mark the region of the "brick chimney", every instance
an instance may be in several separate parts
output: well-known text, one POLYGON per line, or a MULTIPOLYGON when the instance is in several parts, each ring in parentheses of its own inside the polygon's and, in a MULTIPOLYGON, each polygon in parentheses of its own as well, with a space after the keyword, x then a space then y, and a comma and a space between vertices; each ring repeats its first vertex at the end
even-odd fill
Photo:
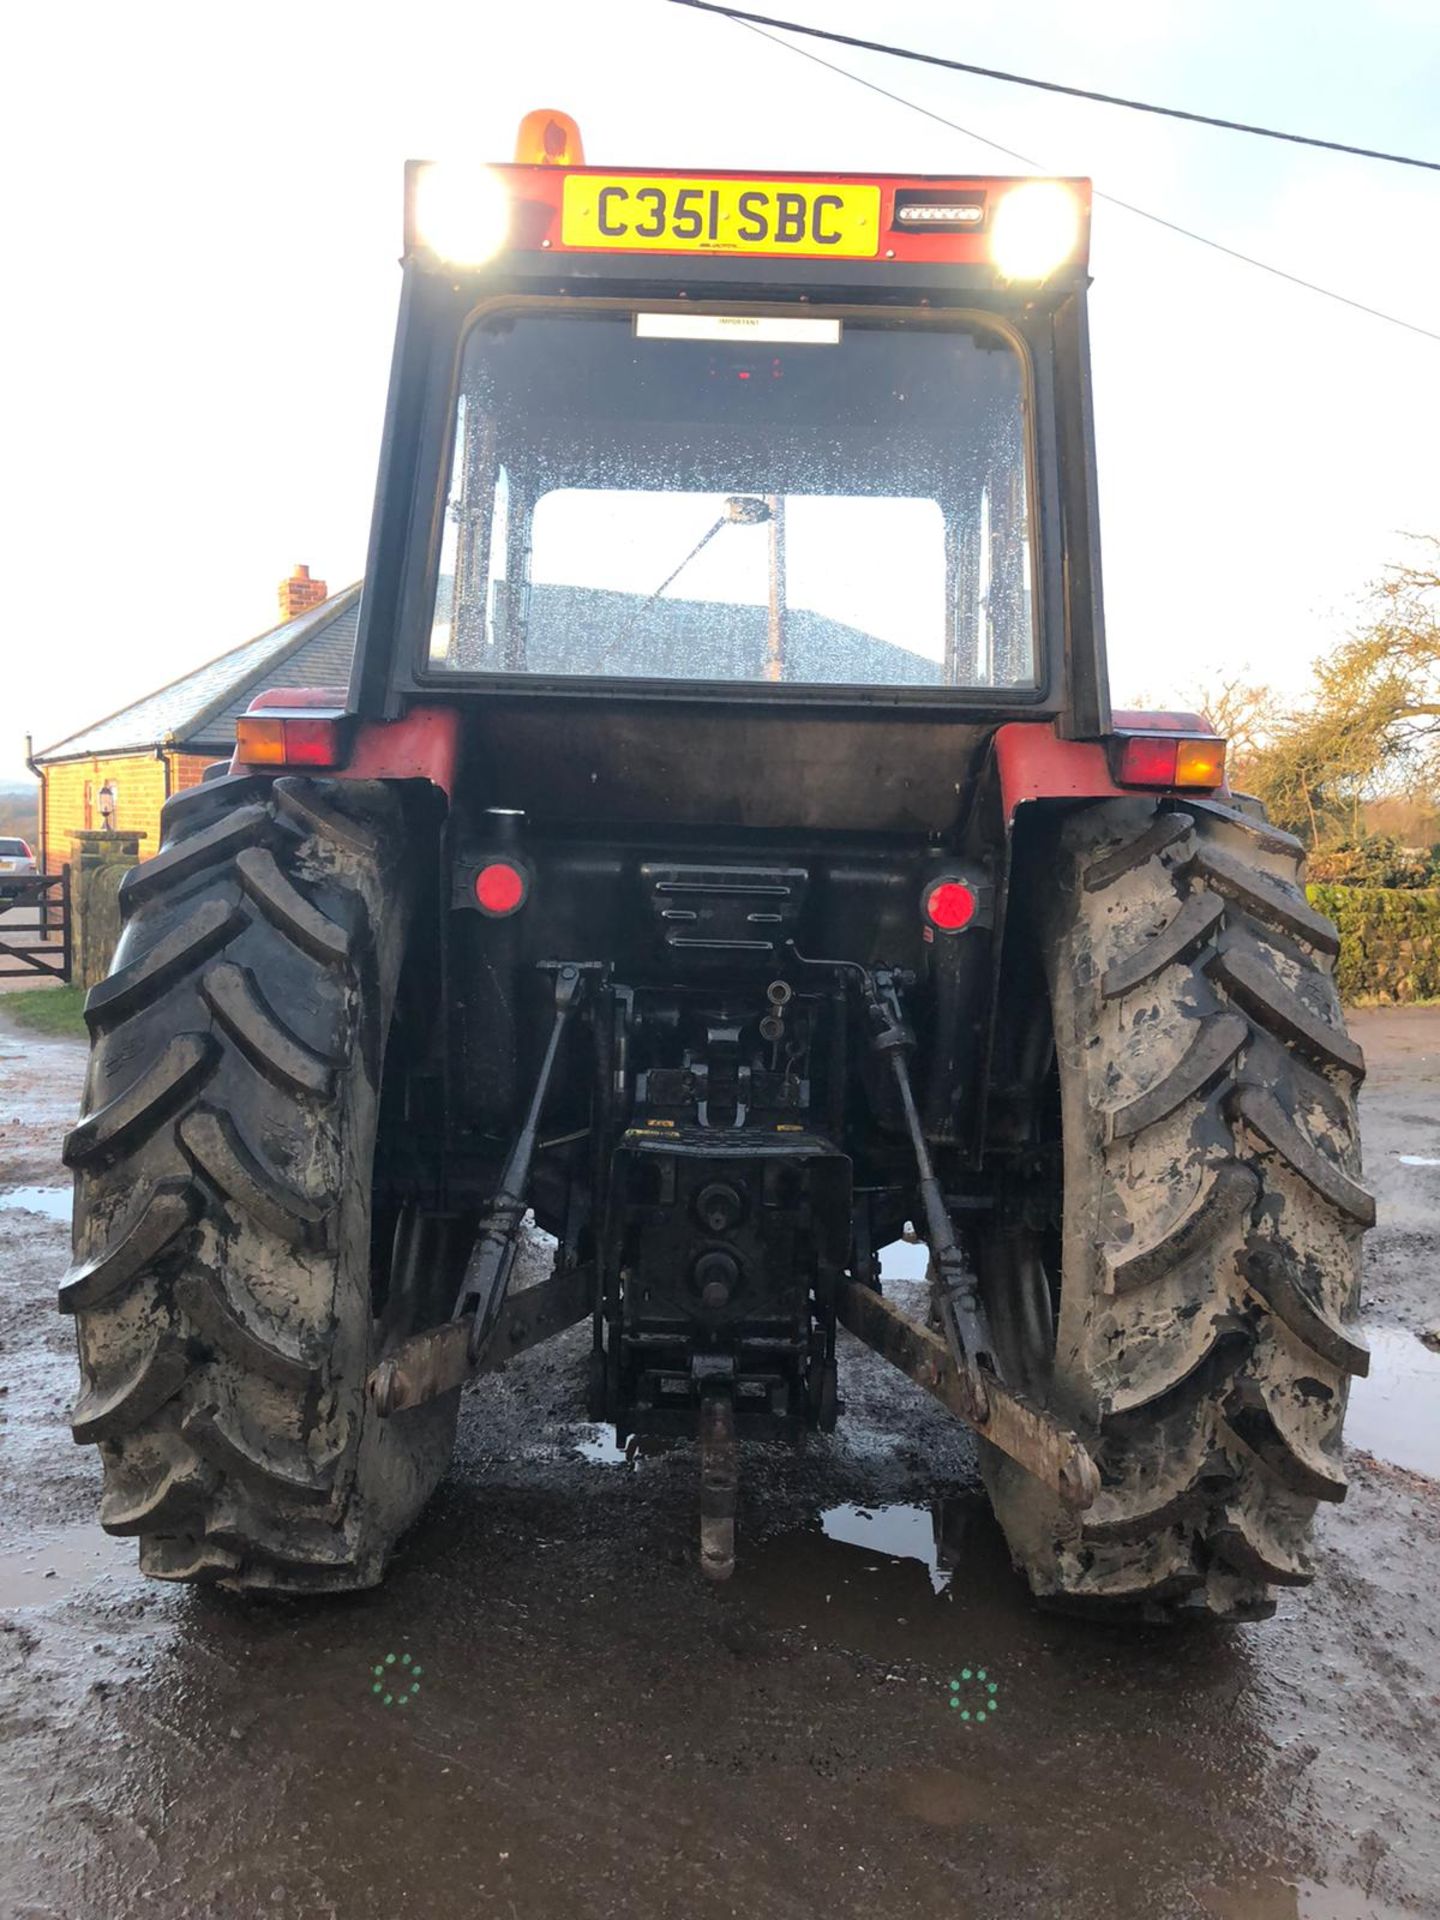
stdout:
POLYGON ((289 621, 319 605, 329 596, 326 581, 311 578, 308 565, 297 564, 290 577, 282 582, 279 588, 279 607, 282 621, 289 621))

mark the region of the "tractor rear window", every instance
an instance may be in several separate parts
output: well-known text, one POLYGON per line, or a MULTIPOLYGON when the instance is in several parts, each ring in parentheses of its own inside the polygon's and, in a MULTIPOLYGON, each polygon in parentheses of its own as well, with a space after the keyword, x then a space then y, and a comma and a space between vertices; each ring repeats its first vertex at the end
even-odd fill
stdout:
POLYGON ((1023 369, 1009 338, 979 321, 945 329, 859 321, 819 323, 816 338, 768 344, 743 337, 650 337, 670 316, 579 313, 489 318, 471 330, 462 359, 453 463, 429 651, 430 668, 458 672, 866 687, 1022 687, 1035 684, 1023 369))

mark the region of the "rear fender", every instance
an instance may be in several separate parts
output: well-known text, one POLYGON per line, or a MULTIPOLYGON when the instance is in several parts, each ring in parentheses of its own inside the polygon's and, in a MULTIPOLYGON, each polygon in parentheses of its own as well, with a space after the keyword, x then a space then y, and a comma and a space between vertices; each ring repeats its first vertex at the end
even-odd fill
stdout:
MULTIPOLYGON (((1114 733, 1101 740, 1061 739, 1049 722, 1011 722, 997 728, 993 744, 1003 826, 1003 858, 997 890, 997 919, 986 1021, 987 1045, 977 1137, 977 1165, 992 1137, 991 1097, 996 1084, 1016 1081, 1016 1063, 999 1058, 1002 999, 1008 986, 1024 995, 1041 990, 1033 962, 1033 924, 1027 911, 1026 893, 1047 872, 1053 851, 1053 836, 1070 805, 1123 797, 1159 800, 1167 790, 1120 785, 1115 778, 1116 749, 1127 735, 1212 735, 1208 721, 1195 713, 1120 711, 1113 714, 1114 733)), ((1174 788, 1167 791, 1190 799, 1227 793, 1224 788, 1174 788)))
POLYGON ((274 689, 258 695, 246 710, 250 714, 290 715, 334 722, 339 732, 341 765, 270 765, 247 760, 238 744, 230 766, 234 772, 313 772, 327 777, 369 780, 426 780, 443 792, 448 800, 453 798, 460 756, 461 716, 458 708, 438 703, 417 703, 397 720, 357 722, 345 712, 346 693, 342 688, 274 689))
MULTIPOLYGON (((1118 711, 1113 715, 1115 734, 1101 741, 1059 739, 1052 724, 1017 721, 1000 726, 993 739, 1006 827, 1013 826, 1018 807, 1027 802, 1113 798, 1140 791, 1155 793, 1164 789, 1124 787, 1114 779, 1113 756, 1115 740, 1131 733, 1156 734, 1209 735, 1212 730, 1204 717, 1193 713, 1118 711)), ((1191 795, 1226 791, 1222 788, 1175 788, 1168 791, 1191 795)))

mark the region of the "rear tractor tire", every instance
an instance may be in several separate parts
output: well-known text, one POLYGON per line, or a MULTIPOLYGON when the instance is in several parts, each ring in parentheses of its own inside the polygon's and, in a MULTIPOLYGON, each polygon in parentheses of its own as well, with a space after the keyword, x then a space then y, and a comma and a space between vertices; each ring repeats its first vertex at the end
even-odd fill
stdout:
POLYGON ((364 1389, 386 1319, 387 1246, 372 1251, 371 1189, 384 1059, 414 907, 414 861, 399 795, 379 784, 241 776, 206 782, 167 803, 159 854, 129 874, 120 892, 124 927, 111 972, 85 1004, 92 1048, 82 1115, 64 1150, 76 1180, 74 1259, 59 1304, 76 1318, 83 1391, 71 1417, 76 1440, 98 1444, 105 1468, 101 1523, 112 1533, 138 1536, 141 1569, 154 1577, 293 1591, 338 1591, 375 1584, 395 1541, 422 1506, 451 1456, 459 1395, 382 1422, 364 1389))
POLYGON ((1073 1517, 1022 1471, 987 1449, 984 1472, 1013 1556, 1042 1600, 1091 1612, 1249 1620, 1273 1612, 1272 1587, 1310 1581, 1308 1546, 1316 1503, 1344 1497, 1340 1436, 1350 1377, 1369 1364, 1347 1321, 1357 1305, 1359 1241, 1375 1210, 1361 1184, 1355 1101, 1363 1056, 1346 1034, 1332 976, 1338 936, 1304 898, 1300 844, 1253 815, 1213 801, 1104 801, 1071 817, 1061 829, 1033 915, 1053 1026, 1064 1184, 1058 1299, 1000 1322, 1055 1327, 1046 1356, 1015 1335, 1001 1357, 1088 1441, 1100 1469, 1103 1489, 1089 1512, 1073 1517))

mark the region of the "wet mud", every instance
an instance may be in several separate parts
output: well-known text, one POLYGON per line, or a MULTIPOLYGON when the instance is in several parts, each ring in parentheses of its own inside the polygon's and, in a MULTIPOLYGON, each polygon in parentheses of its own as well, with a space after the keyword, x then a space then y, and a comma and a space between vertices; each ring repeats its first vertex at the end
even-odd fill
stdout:
POLYGON ((687 1445, 625 1454, 583 1417, 583 1334, 537 1350, 466 1397, 457 1462, 380 1592, 317 1604, 247 1601, 141 1581, 132 1545, 97 1528, 98 1461, 68 1440, 72 1332, 52 1306, 66 1254, 58 1144, 84 1070, 80 1047, 10 1034, 0 1018, 0 1913, 17 1919, 362 1920, 410 1913, 431 1920, 642 1920, 740 1915, 1155 1920, 1378 1920, 1440 1913, 1440 1362, 1419 1337, 1440 1320, 1440 1171, 1405 1159, 1440 1158, 1440 1013, 1361 1016, 1373 1070, 1363 1118, 1382 1217, 1367 1270, 1364 1314, 1377 1363, 1356 1403, 1348 1501, 1321 1512, 1316 1586, 1286 1593, 1269 1624, 1193 1634, 1104 1630, 1035 1611, 980 1496, 972 1445, 959 1425, 853 1344, 846 1345, 842 1431, 797 1451, 755 1450, 743 1462, 739 1571, 727 1588, 710 1589, 695 1571, 696 1459, 687 1445))

